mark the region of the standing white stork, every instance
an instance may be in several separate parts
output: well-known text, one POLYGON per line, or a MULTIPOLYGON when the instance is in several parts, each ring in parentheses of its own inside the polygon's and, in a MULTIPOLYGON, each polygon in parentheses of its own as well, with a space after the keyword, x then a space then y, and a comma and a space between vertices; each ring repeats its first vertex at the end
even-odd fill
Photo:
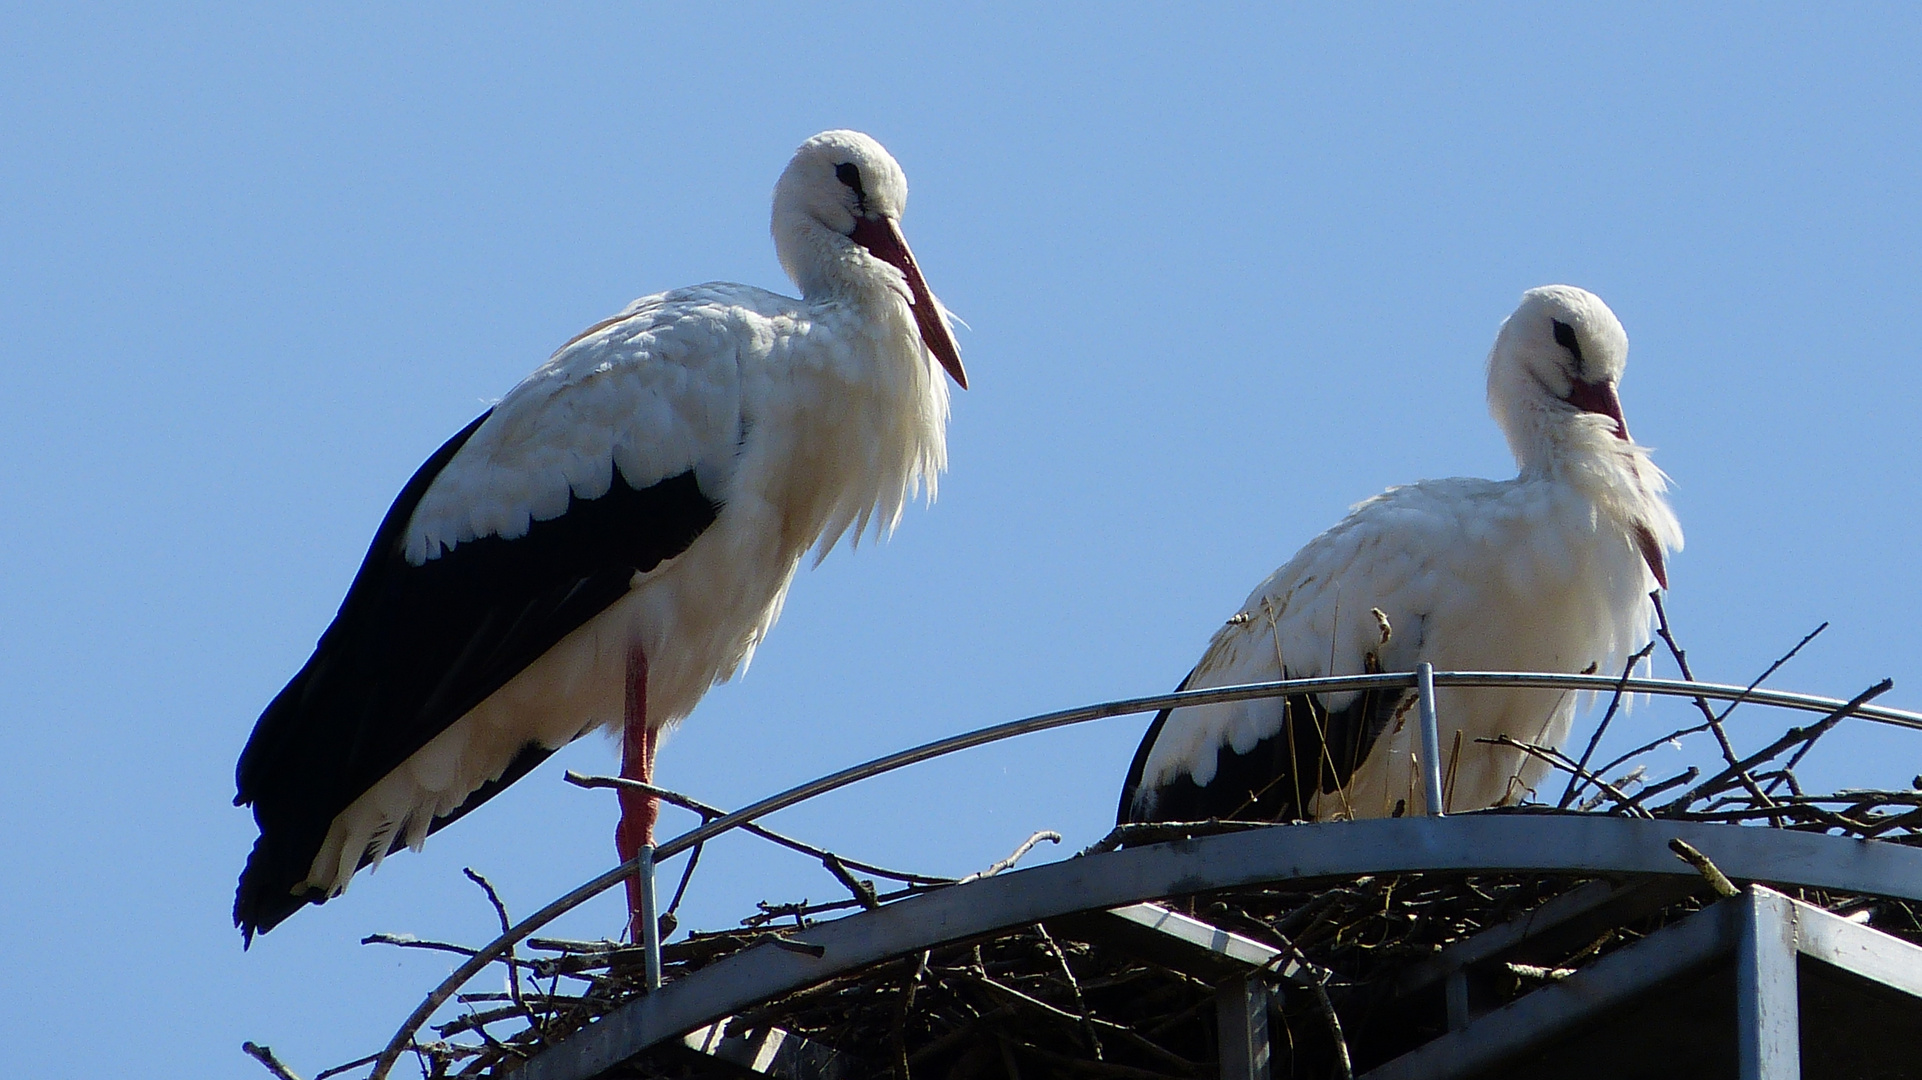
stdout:
MULTIPOLYGON (((261 832, 239 881, 234 917, 248 942, 301 907, 339 895, 355 872, 464 815, 570 741, 600 727, 623 732, 623 775, 649 781, 659 733, 689 713, 709 687, 740 669, 777 618, 799 559, 815 545, 823 556, 844 534, 892 530, 906 501, 944 469, 948 393, 941 369, 967 386, 953 334, 897 226, 908 194, 902 169, 876 140, 855 131, 828 131, 801 145, 773 190, 772 233, 781 264, 803 293, 800 301, 740 284, 710 283, 643 298, 576 337, 427 460, 390 508, 340 609, 306 665, 264 711, 238 763, 236 805, 251 805, 261 832)), ((624 792, 616 846, 625 860, 652 838, 656 802, 624 792)))
MULTIPOLYGON (((1629 435, 1617 393, 1628 346, 1622 326, 1601 299, 1576 287, 1550 286, 1529 291, 1500 329, 1487 363, 1488 402, 1520 466, 1513 480, 1446 479, 1397 487, 1360 504, 1263 582, 1218 633, 1181 688, 1198 689, 1269 680, 1411 670, 1423 660, 1439 669, 1580 672, 1618 663, 1648 637, 1652 588, 1667 586, 1666 553, 1682 548, 1681 530, 1664 497, 1667 479, 1629 435)), ((1421 812, 1426 805, 1414 758, 1420 747, 1412 690, 1311 695, 1174 709, 1157 715, 1134 758, 1117 815, 1127 821, 1350 819, 1421 812)), ((1539 779, 1547 766, 1515 749, 1476 742, 1502 734, 1537 745, 1559 746, 1572 726, 1573 695, 1552 690, 1442 688, 1437 695, 1442 734, 1444 776, 1452 778, 1447 810, 1482 808, 1516 801, 1539 779)))

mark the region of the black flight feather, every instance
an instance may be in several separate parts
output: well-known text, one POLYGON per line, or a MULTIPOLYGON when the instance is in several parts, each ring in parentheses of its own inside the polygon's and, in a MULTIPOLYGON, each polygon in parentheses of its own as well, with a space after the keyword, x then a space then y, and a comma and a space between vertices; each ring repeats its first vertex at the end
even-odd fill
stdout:
MULTIPOLYGON (((1289 695, 1283 699, 1283 727, 1242 754, 1224 743, 1216 749, 1216 772, 1209 784, 1199 785, 1185 772, 1152 791, 1144 804, 1142 788, 1146 764, 1172 710, 1158 712, 1136 752, 1120 799, 1116 823, 1205 821, 1210 819, 1283 822, 1305 819, 1304 805, 1317 794, 1329 795, 1346 785, 1392 719, 1406 690, 1363 691, 1344 709, 1330 712, 1311 694, 1289 695)), ((1193 672, 1176 689, 1189 690, 1193 672)))
MULTIPOLYGON (((510 541, 493 536, 469 540, 417 567, 404 558, 405 531, 424 493, 486 418, 484 413, 436 451, 408 482, 385 517, 337 615, 309 661, 264 711, 238 763, 236 805, 252 805, 261 833, 239 881, 234 916, 246 939, 272 928, 306 903, 325 901, 319 889, 299 891, 335 817, 386 775, 565 637, 629 592, 633 576, 683 552, 715 519, 719 507, 701 491, 691 470, 637 490, 615 468, 610 491, 595 500, 571 499, 564 515, 531 524, 526 535, 510 541)), ((529 743, 500 776, 431 824, 435 830, 460 817, 536 766, 551 751, 529 743)))

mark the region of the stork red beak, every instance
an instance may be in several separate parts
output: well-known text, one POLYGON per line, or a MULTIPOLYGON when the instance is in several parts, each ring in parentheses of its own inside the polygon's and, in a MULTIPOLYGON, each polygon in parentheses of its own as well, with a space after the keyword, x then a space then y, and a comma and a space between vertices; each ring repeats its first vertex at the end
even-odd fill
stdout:
POLYGON ((1582 411, 1603 415, 1615 420, 1617 437, 1625 441, 1631 441, 1614 382, 1585 383, 1579 381, 1574 383, 1570 392, 1564 400, 1582 411))
POLYGON ((1665 591, 1668 587, 1668 582, 1663 549, 1648 526, 1638 522, 1635 527, 1635 538, 1639 549, 1657 582, 1665 591))
POLYGON ((905 277, 911 292, 913 312, 924 343, 961 388, 966 389, 968 385, 957 344, 926 283, 896 221, 888 217, 858 217, 851 238, 872 254, 900 270, 905 277))

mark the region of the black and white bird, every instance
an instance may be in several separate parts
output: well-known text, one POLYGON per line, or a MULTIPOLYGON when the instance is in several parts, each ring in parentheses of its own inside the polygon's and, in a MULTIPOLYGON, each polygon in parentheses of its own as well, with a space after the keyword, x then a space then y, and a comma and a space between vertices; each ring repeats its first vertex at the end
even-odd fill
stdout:
MULTIPOLYGON (((1609 307, 1586 290, 1558 285, 1530 290, 1499 330, 1487 367, 1488 403, 1520 466, 1512 480, 1446 479, 1397 487, 1362 503, 1265 580, 1217 633, 1182 688, 1197 689, 1271 680, 1411 670, 1423 660, 1442 670, 1497 670, 1575 673, 1618 665, 1648 638, 1653 588, 1667 586, 1667 554, 1682 548, 1681 530, 1665 499, 1666 478, 1629 434, 1617 393, 1627 354, 1627 336, 1609 307)), ((1311 695, 1174 709, 1157 715, 1134 759, 1118 808, 1120 821, 1353 819, 1423 812, 1427 806, 1415 761, 1420 742, 1412 690, 1311 695)), ((1554 690, 1444 688, 1437 691, 1446 810, 1476 809, 1519 801, 1547 768, 1516 749, 1476 742, 1503 734, 1524 742, 1555 747, 1567 739, 1575 696, 1554 690)))
MULTIPOLYGON (((824 556, 842 536, 891 531, 909 500, 943 471, 949 399, 943 372, 967 386, 953 332, 898 229, 908 188, 897 162, 868 135, 830 130, 800 146, 773 190, 772 234, 780 261, 803 295, 798 300, 739 284, 711 283, 646 297, 577 336, 427 460, 390 508, 340 609, 305 666, 264 711, 238 763, 236 805, 251 805, 261 833, 240 879, 234 917, 248 942, 301 907, 338 895, 356 872, 469 812, 568 742, 598 728, 623 732, 623 775, 649 781, 659 733, 688 714, 710 686, 741 670, 776 619, 800 559, 812 547, 824 556)), ((655 800, 624 791, 617 847, 624 860, 652 839, 655 800)))

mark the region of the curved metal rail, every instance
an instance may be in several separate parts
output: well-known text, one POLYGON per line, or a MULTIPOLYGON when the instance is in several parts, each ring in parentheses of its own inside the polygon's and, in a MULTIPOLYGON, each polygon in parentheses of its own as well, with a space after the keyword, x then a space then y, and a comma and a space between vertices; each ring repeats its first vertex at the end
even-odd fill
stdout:
POLYGON ((1667 844, 1677 837, 1703 851, 1731 878, 1922 900, 1922 849, 1818 834, 1715 824, 1578 815, 1489 814, 1277 826, 1176 841, 1070 859, 930 892, 809 928, 788 940, 809 946, 805 952, 762 943, 630 1001, 509 1073, 511 1080, 581 1080, 693 1028, 840 974, 933 947, 1057 916, 1224 888, 1370 873, 1465 871, 1695 876, 1698 871, 1675 857, 1667 844))
MULTIPOLYGON (((410 1016, 380 1055, 368 1080, 383 1080, 423 1024, 467 981, 547 923, 635 874, 646 863, 657 863, 716 836, 780 810, 865 779, 959 751, 1015 737, 1101 719, 1177 707, 1224 703, 1297 694, 1417 687, 1421 674, 1405 672, 1286 680, 1151 695, 1050 712, 941 739, 875 759, 796 786, 694 828, 594 878, 526 918, 459 966, 410 1016)), ((1851 704, 1839 699, 1715 683, 1570 674, 1432 671, 1433 687, 1538 688, 1704 698, 1831 714, 1851 704)), ((1864 704, 1850 714, 1865 720, 1922 731, 1922 713, 1864 704)))

